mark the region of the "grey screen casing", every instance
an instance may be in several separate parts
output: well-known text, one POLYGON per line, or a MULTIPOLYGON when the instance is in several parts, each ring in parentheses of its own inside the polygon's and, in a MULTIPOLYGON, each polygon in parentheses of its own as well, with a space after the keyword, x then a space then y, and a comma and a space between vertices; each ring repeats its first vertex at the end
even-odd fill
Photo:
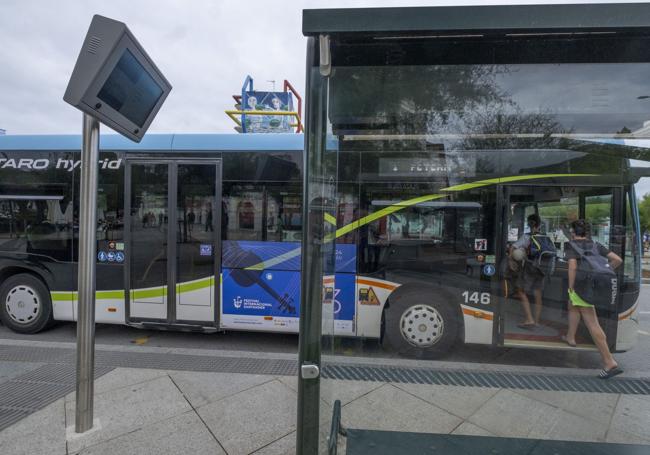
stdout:
POLYGON ((99 15, 94 15, 63 98, 68 103, 96 118, 110 128, 136 142, 140 142, 172 88, 170 84, 138 42, 125 24, 99 15))

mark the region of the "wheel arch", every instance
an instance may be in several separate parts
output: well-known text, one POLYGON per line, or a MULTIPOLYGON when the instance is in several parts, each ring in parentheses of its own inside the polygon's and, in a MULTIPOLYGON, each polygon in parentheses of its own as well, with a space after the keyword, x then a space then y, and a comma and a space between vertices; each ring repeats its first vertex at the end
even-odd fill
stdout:
POLYGON ((0 285, 6 280, 11 277, 15 275, 22 274, 27 274, 31 275, 39 280, 44 284, 48 291, 52 290, 51 289, 51 283, 41 274, 28 267, 12 265, 0 269, 0 285))

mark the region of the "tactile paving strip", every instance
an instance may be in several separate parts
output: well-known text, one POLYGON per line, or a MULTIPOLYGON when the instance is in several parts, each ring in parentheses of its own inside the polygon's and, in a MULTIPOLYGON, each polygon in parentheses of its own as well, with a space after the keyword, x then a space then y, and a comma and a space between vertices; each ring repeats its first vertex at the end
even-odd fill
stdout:
POLYGON ((336 379, 445 385, 521 389, 607 393, 650 395, 650 380, 642 379, 619 377, 605 381, 594 377, 566 375, 524 374, 505 372, 454 370, 443 370, 428 368, 377 367, 362 365, 343 365, 331 364, 324 367, 323 376, 327 378, 336 379))
MULTIPOLYGON (((71 364, 54 364, 45 365, 5 382, 0 384, 0 431, 34 412, 43 408, 69 393, 75 390, 76 378, 75 366, 71 364)), ((115 368, 98 364, 95 369, 95 377, 98 378, 115 368)))

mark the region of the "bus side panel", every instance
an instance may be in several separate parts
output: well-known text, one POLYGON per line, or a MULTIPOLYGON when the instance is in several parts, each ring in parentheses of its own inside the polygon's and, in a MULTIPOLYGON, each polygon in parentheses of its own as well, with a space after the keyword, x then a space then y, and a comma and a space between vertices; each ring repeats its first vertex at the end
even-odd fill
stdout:
POLYGON ((639 325, 638 321, 637 306, 636 306, 628 312, 620 315, 617 327, 616 347, 616 351, 621 352, 632 349, 638 342, 638 331, 639 325))
POLYGON ((0 167, 0 260, 0 275, 5 278, 18 273, 30 273, 42 279, 50 290, 54 320, 73 320, 72 300, 74 243, 78 237, 78 228, 75 224, 77 213, 74 207, 74 153, 66 151, 30 150, 3 151, 0 167))
POLYGON ((357 326, 356 335, 360 337, 373 338, 380 338, 381 317, 384 307, 391 293, 401 285, 393 282, 365 276, 358 276, 356 280, 357 290, 356 294, 357 298, 357 326))

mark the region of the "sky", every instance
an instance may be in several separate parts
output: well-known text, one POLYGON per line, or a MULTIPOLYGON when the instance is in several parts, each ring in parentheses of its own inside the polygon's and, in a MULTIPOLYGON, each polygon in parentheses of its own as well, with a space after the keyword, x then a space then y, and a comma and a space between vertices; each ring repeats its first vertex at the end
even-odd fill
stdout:
MULTIPOLYGON (((81 113, 61 100, 93 14, 100 14, 125 22, 173 86, 173 90, 148 131, 162 133, 222 133, 233 132, 234 123, 224 114, 224 110, 233 108, 232 95, 240 92, 246 74, 253 76, 256 90, 270 90, 274 86, 281 90, 283 79, 288 80, 304 95, 306 38, 301 33, 301 10, 308 8, 335 8, 446 5, 570 3, 601 3, 605 1, 528 1, 374 0, 312 0, 274 1, 254 0, 56 0, 0 0, 0 128, 11 134, 38 134, 79 133, 81 128, 81 113)), ((643 186, 642 192, 650 191, 649 183, 643 186)))

